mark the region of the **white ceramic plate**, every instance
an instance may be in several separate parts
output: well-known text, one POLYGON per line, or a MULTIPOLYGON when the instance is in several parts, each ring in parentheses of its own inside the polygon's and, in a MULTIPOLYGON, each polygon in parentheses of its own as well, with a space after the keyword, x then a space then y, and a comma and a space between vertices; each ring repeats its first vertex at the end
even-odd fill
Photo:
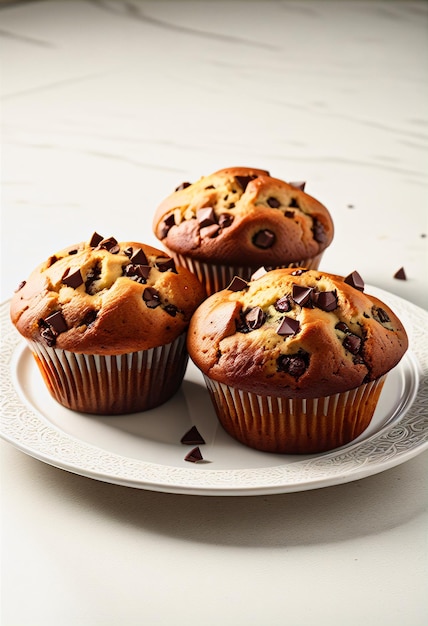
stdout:
POLYGON ((391 468, 415 456, 428 447, 428 361, 427 312, 403 299, 368 285, 366 291, 375 295, 391 306, 401 319, 409 333, 410 348, 400 363, 388 376, 374 417, 368 429, 354 442, 328 453, 306 456, 278 455, 251 450, 233 440, 219 426, 200 372, 190 363, 181 390, 168 402, 152 411, 124 416, 90 416, 68 410, 56 403, 48 393, 29 350, 9 321, 9 302, 4 303, 0 310, 2 338, 1 363, 1 412, 0 435, 22 451, 44 462, 74 473, 107 482, 151 490, 187 494, 218 495, 254 495, 308 490, 357 480, 391 468), (204 463, 193 464, 183 460, 190 448, 180 443, 181 436, 195 424, 207 443, 201 447, 204 463))

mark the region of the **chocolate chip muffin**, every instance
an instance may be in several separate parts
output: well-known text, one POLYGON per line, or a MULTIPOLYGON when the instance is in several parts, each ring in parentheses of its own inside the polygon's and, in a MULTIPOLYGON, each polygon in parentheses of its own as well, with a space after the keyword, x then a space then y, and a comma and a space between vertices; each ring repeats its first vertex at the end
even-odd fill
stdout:
POLYGON ((302 266, 317 269, 324 250, 330 245, 333 238, 333 223, 328 209, 304 191, 305 183, 288 183, 273 177, 265 170, 242 167, 234 167, 218 171, 193 183, 183 183, 168 197, 160 205, 155 213, 153 225, 154 232, 176 262, 189 268, 205 286, 208 295, 226 287, 235 274, 248 280, 258 267, 263 266, 270 268, 302 266))
POLYGON ((202 371, 220 422, 233 437, 253 448, 280 453, 315 453, 335 448, 351 441, 365 430, 372 418, 386 375, 401 359, 407 348, 407 335, 400 321, 387 305, 370 295, 364 294, 364 282, 356 271, 346 278, 313 270, 288 268, 261 273, 249 283, 236 277, 228 288, 207 298, 196 311, 191 321, 188 336, 188 349, 191 358, 202 371))
POLYGON ((185 345, 187 328, 192 314, 205 296, 202 286, 191 272, 175 265, 174 260, 158 249, 136 242, 117 242, 114 237, 105 238, 95 233, 90 241, 69 247, 56 253, 39 265, 19 287, 11 300, 10 313, 13 324, 28 342, 50 392, 57 401, 69 408, 89 413, 114 414, 145 410, 163 403, 177 391, 183 379, 188 357, 185 345))

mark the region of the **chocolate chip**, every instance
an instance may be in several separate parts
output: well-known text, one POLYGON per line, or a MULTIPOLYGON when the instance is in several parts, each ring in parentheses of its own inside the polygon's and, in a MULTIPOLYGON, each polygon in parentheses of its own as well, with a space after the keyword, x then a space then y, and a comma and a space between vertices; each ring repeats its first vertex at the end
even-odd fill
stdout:
POLYGON ((90 240, 89 245, 91 247, 97 247, 99 243, 103 240, 103 237, 96 232, 94 232, 90 240))
POLYGON ((206 189, 215 189, 215 186, 213 185, 209 185, 204 188, 206 189))
POLYGON ((167 236, 170 230, 175 224, 175 217, 173 213, 164 218, 161 229, 160 234, 160 238, 162 239, 167 236))
POLYGON ((40 334, 43 339, 47 345, 48 347, 52 347, 55 345, 56 341, 56 335, 51 328, 47 327, 42 330, 40 334))
POLYGON ((97 262, 93 267, 89 269, 86 276, 85 285, 86 292, 91 295, 95 294, 95 289, 92 284, 99 279, 101 275, 101 265, 97 262))
POLYGON ((289 185, 293 187, 297 188, 303 191, 304 191, 306 183, 306 181, 296 181, 294 182, 289 182, 289 185))
POLYGON ((247 325, 250 330, 255 330, 261 327, 265 320, 265 315, 262 309, 258 306, 253 308, 245 314, 245 321, 247 325))
POLYGON ((332 291, 313 292, 312 300, 314 305, 324 311, 328 312, 332 311, 337 308, 338 302, 336 292, 332 291))
POLYGON ((146 287, 143 293, 143 299, 147 306, 149 308, 153 309, 157 307, 161 304, 160 299, 159 292, 155 289, 151 287, 146 287))
POLYGON ((83 279, 81 274, 80 269, 78 269, 70 274, 70 268, 67 268, 62 278, 62 282, 68 286, 75 289, 83 283, 83 279))
POLYGON ((374 318, 378 321, 383 324, 384 323, 390 322, 390 319, 386 311, 380 307, 373 306, 372 309, 372 313, 374 318))
POLYGON ((189 445, 194 445, 198 446, 199 445, 205 444, 205 441, 199 432, 196 426, 192 426, 183 436, 180 440, 182 444, 189 445))
POLYGON ((293 197, 290 202, 288 206, 294 208, 300 208, 300 207, 298 203, 296 198, 294 197, 293 197))
POLYGON ((201 452, 198 446, 194 448, 184 457, 184 460, 189 462, 196 463, 203 460, 203 457, 201 452))
POLYGON ((309 308, 312 304, 312 298, 313 288, 309 287, 306 287, 294 284, 292 288, 292 297, 294 301, 302 307, 308 306, 309 308))
POLYGON ((126 256, 131 257, 133 253, 133 249, 132 246, 129 246, 123 251, 126 256))
POLYGON ((138 248, 137 250, 133 251, 131 256, 130 257, 130 263, 135 264, 148 265, 148 261, 146 256, 142 248, 138 248))
POLYGON ((280 204, 281 204, 279 200, 273 197, 269 197, 267 200, 267 204, 272 208, 279 208, 280 204))
POLYGON ((190 186, 192 184, 189 182, 182 182, 179 186, 175 188, 175 191, 179 191, 184 189, 190 186))
POLYGON ((64 332, 68 329, 64 318, 61 312, 57 311, 45 318, 45 322, 58 334, 64 332))
POLYGON ((148 278, 151 268, 149 265, 134 264, 130 264, 124 267, 124 275, 129 278, 137 282, 145 284, 148 278))
POLYGON ((346 277, 344 278, 344 282, 349 285, 358 290, 363 292, 364 290, 364 282, 362 278, 358 272, 354 271, 346 277))
POLYGON ((164 307, 165 312, 171 316, 171 317, 175 317, 178 311, 177 307, 176 306, 172 304, 169 304, 164 307))
MULTIPOLYGON (((78 248, 75 248, 68 251, 68 255, 76 255, 78 252, 79 251, 78 248)), ((53 262, 56 262, 57 258, 56 260, 56 257, 52 257, 50 258, 55 259, 53 262)))
POLYGON ((335 325, 335 329, 339 330, 342 332, 346 333, 350 333, 350 329, 349 328, 344 322, 339 322, 335 325))
POLYGON ((98 311, 94 310, 89 310, 84 316, 80 325, 89 326, 94 323, 95 320, 98 314, 98 311))
POLYGON ((314 238, 317 242, 322 244, 327 242, 327 233, 326 233, 324 225, 319 221, 315 218, 314 217, 313 222, 312 230, 314 238))
POLYGON ((394 278, 400 280, 407 280, 407 277, 405 271, 403 267, 402 267, 394 274, 394 278))
POLYGON ((98 245, 98 248, 107 250, 108 251, 114 254, 118 252, 119 250, 118 244, 117 240, 113 237, 109 237, 100 241, 98 245))
POLYGON ((196 215, 197 220, 200 228, 206 227, 204 226, 209 226, 216 223, 215 213, 212 207, 205 207, 197 210, 196 215))
POLYGON ((284 213, 284 216, 288 218, 293 218, 295 214, 293 211, 286 210, 284 213))
POLYGON ((267 249, 273 246, 275 239, 275 235, 271 230, 265 229, 256 233, 253 238, 252 241, 255 246, 262 249, 267 249))
POLYGON ((292 307, 290 299, 291 298, 287 295, 286 295, 278 299, 274 305, 275 309, 280 312, 286 312, 290 311, 292 307))
POLYGON ((49 268, 55 263, 59 260, 58 259, 56 255, 51 255, 47 261, 46 266, 48 268, 49 268))
POLYGON ((209 238, 213 238, 217 236, 219 234, 220 230, 220 226, 217 224, 211 224, 200 229, 200 235, 202 239, 209 238))
POLYGON ((300 331, 300 325, 299 321, 288 317, 284 317, 278 327, 276 331, 278 335, 283 336, 287 336, 294 335, 300 331))
POLYGON ((235 217, 231 215, 226 213, 221 213, 223 214, 220 214, 218 219, 218 223, 221 228, 225 228, 229 227, 232 223, 235 217))
POLYGON ((243 279, 235 275, 231 282, 227 288, 227 289, 231 291, 236 292, 246 289, 248 287, 248 283, 243 279))
POLYGON ((157 269, 161 272, 164 272, 170 270, 175 273, 177 273, 177 272, 174 260, 172 257, 158 257, 155 261, 155 265, 157 269))
POLYGON ((258 177, 255 175, 250 175, 248 176, 236 176, 235 178, 238 183, 245 193, 246 188, 250 182, 256 178, 258 177))
POLYGON ((361 345, 361 338, 356 335, 352 333, 348 333, 350 334, 347 334, 343 341, 343 345, 350 353, 355 355, 359 352, 361 345))
POLYGON ((282 355, 278 358, 277 363, 278 371, 281 371, 287 373, 296 378, 299 378, 306 370, 309 365, 309 355, 306 353, 299 353, 301 354, 287 355, 282 355))
POLYGON ((15 290, 15 293, 19 291, 25 286, 26 282, 25 280, 24 280, 20 282, 18 286, 15 290))

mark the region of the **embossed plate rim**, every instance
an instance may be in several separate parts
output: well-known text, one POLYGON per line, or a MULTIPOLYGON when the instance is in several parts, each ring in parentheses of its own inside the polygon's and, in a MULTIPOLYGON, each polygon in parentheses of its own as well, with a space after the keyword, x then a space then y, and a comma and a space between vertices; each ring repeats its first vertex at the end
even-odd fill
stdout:
POLYGON ((2 348, 0 355, 1 378, 0 385, 1 395, 0 436, 25 453, 41 461, 70 472, 105 482, 149 490, 182 494, 227 496, 260 495, 310 490, 358 480, 384 471, 409 460, 428 448, 428 338, 425 330, 428 326, 428 312, 396 295, 367 284, 366 290, 390 305, 404 322, 410 337, 409 358, 419 371, 419 379, 412 404, 399 419, 393 419, 368 438, 333 451, 290 463, 286 459, 282 465, 247 469, 214 469, 199 465, 186 468, 158 464, 128 457, 104 450, 70 435, 49 424, 23 401, 14 383, 11 371, 13 356, 22 339, 9 321, 9 301, 4 302, 0 309, 2 348), (25 426, 22 430, 16 427, 18 414, 25 419, 25 426))

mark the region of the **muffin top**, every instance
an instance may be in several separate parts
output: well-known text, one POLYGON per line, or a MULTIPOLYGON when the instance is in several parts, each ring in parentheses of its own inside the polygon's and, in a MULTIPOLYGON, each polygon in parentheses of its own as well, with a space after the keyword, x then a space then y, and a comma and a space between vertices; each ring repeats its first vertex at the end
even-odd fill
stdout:
POLYGON ((113 355, 142 350, 169 343, 186 330, 192 313, 204 298, 204 291, 198 280, 185 268, 175 266, 174 261, 162 251, 144 244, 133 242, 118 242, 112 237, 104 238, 95 232, 90 241, 71 246, 56 253, 40 264, 18 288, 11 301, 10 312, 12 322, 24 338, 77 353, 113 355))
POLYGON ((346 278, 313 270, 289 268, 258 272, 248 284, 237 276, 228 288, 211 296, 202 303, 191 320, 187 339, 190 356, 203 373, 213 380, 257 394, 297 398, 321 397, 352 389, 377 378, 386 373, 400 361, 408 346, 407 335, 400 321, 387 305, 376 298, 363 292, 364 284, 359 274, 355 271, 346 278))
POLYGON ((284 265, 319 255, 331 242, 333 237, 333 225, 331 217, 326 207, 303 191, 304 183, 288 183, 272 177, 264 170, 241 167, 234 167, 220 170, 193 183, 183 183, 159 205, 154 217, 153 226, 155 235, 171 251, 210 263, 258 266, 284 265))

